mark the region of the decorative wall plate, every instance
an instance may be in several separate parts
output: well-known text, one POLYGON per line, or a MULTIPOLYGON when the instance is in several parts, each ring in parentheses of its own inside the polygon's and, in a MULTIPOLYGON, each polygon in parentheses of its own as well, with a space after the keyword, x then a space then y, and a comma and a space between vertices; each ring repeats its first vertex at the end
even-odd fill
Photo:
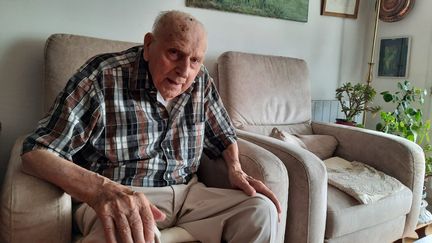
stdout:
POLYGON ((380 13, 380 18, 382 21, 389 22, 394 22, 398 21, 402 19, 409 13, 413 6, 415 2, 415 0, 382 0, 381 4, 380 13))

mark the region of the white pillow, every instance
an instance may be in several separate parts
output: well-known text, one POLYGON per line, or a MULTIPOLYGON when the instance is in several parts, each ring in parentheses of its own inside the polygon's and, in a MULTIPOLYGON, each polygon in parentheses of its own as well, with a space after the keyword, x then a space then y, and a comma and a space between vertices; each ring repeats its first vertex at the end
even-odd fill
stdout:
POLYGON ((273 128, 270 136, 289 143, 297 145, 311 152, 321 159, 323 160, 332 157, 336 148, 338 144, 337 140, 333 136, 327 135, 309 135, 289 134, 288 132, 282 131, 277 128, 273 128))

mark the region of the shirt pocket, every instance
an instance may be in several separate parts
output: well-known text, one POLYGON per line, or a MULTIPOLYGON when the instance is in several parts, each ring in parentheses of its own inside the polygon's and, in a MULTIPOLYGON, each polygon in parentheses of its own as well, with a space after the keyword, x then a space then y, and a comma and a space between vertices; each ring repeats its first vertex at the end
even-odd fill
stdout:
POLYGON ((119 112, 113 112, 113 114, 107 114, 105 130, 105 153, 108 159, 113 162, 116 161, 125 161, 147 159, 154 156, 154 148, 160 132, 159 124, 147 115, 144 111, 130 109, 119 112))

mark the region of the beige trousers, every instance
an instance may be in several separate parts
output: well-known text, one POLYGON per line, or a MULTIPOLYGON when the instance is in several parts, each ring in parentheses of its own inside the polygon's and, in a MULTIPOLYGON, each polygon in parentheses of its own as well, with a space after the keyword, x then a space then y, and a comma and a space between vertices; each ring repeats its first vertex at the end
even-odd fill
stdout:
MULTIPOLYGON (((262 195, 258 194, 252 197, 247 196, 244 192, 237 190, 213 188, 207 187, 201 183, 195 177, 186 185, 178 185, 163 187, 148 188, 132 187, 132 189, 144 193, 149 200, 162 211, 167 215, 166 219, 162 222, 157 223, 158 229, 163 229, 174 226, 182 227, 202 243, 219 243, 223 241, 235 243, 266 243, 275 241, 277 224, 277 214, 275 206, 269 199, 262 195)), ((82 204, 76 211, 74 215, 74 219, 83 236, 81 243, 94 242, 105 242, 103 228, 93 209, 86 204, 82 204)), ((156 237, 155 242, 161 241, 156 237)))

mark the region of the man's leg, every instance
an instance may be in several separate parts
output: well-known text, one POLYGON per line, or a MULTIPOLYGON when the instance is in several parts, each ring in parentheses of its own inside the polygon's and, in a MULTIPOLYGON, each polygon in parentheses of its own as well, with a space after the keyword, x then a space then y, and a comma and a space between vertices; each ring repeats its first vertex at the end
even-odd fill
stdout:
MULTIPOLYGON (((76 211, 74 214, 74 220, 83 236, 83 238, 77 242, 86 243, 105 243, 105 240, 103 227, 95 212, 91 207, 86 204, 82 204, 76 211)), ((150 201, 157 207, 167 215, 166 220, 158 223, 158 227, 162 229, 171 226, 175 220, 175 212, 173 212, 174 205, 174 193, 172 187, 150 188, 142 188, 132 187, 132 189, 136 191, 143 192, 150 201)), ((156 226, 155 228, 155 241, 156 243, 160 242, 160 233, 156 226)))
POLYGON ((253 197, 247 196, 243 191, 226 189, 210 188, 201 183, 196 183, 190 187, 184 205, 179 213, 177 226, 184 228, 196 238, 202 242, 209 243, 220 243, 222 239, 230 243, 247 242, 266 243, 275 241, 278 216, 275 205, 269 199, 262 195, 258 194, 253 197))
MULTIPOLYGON (((83 237, 76 242, 83 243, 106 243, 105 239, 103 227, 95 212, 91 207, 86 204, 82 204, 76 211, 74 215, 74 218, 77 225, 82 234, 83 237)), ((154 226, 155 236, 155 242, 160 243, 160 231, 154 226)))
MULTIPOLYGON (((206 243, 219 243, 223 240, 234 243, 239 242, 273 242, 276 234, 277 214, 274 204, 267 198, 259 194, 254 197, 250 197, 239 190, 231 190, 205 187, 202 183, 198 183, 195 176, 187 185, 178 185, 169 187, 157 188, 131 188, 137 191, 143 192, 152 203, 166 214, 167 218, 164 222, 158 223, 158 226, 161 230, 174 224, 183 228, 190 233, 197 239, 206 243), (177 216, 179 216, 177 223, 175 221, 177 216)), ((103 228, 94 211, 87 205, 83 205, 75 213, 74 218, 84 237, 81 242, 85 243, 92 242, 105 242, 103 228)))

